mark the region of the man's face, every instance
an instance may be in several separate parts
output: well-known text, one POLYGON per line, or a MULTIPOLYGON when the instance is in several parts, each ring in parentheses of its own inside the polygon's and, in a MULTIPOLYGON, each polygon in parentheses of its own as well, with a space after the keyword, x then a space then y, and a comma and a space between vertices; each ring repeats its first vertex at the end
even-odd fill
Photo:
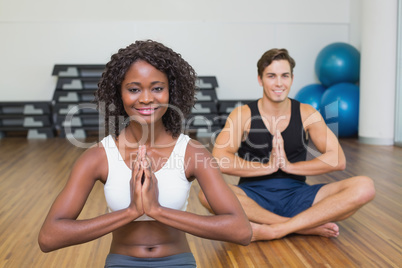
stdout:
POLYGON ((273 102, 278 103, 283 102, 287 97, 289 93, 293 80, 293 75, 291 72, 290 63, 286 60, 274 60, 270 65, 265 68, 262 74, 262 77, 258 76, 258 80, 264 91, 264 96, 269 100, 273 102))

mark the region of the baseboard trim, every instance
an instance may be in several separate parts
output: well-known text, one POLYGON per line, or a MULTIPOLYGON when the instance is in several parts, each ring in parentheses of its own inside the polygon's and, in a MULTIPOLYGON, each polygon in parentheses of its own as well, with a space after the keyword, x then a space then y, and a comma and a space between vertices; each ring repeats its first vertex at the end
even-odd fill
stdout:
POLYGON ((366 144, 377 145, 386 145, 391 146, 389 145, 394 145, 394 141, 393 139, 377 138, 365 137, 359 136, 359 142, 366 144))

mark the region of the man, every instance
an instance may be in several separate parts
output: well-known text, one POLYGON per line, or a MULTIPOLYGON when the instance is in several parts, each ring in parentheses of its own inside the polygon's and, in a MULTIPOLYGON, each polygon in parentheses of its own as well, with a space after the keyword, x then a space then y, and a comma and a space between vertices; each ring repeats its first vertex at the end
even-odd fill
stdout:
MULTIPOLYGON (((258 81, 263 89, 263 95, 261 99, 235 109, 229 116, 223 129, 217 138, 212 154, 218 161, 222 172, 231 175, 240 176, 239 185, 230 185, 240 201, 251 223, 253 230, 253 237, 252 241, 278 239, 292 233, 338 237, 340 228, 333 222, 345 219, 353 214, 361 207, 373 199, 375 195, 373 181, 363 175, 327 184, 309 185, 305 183, 306 176, 323 174, 333 171, 345 169, 346 160, 337 138, 327 126, 319 112, 309 105, 300 103, 288 97, 294 76, 293 72, 295 62, 286 49, 271 49, 262 55, 257 64, 258 70, 258 81), (317 158, 306 160, 309 139, 319 152, 317 158)), ((208 202, 201 191, 199 197, 202 204, 209 209, 208 202)))

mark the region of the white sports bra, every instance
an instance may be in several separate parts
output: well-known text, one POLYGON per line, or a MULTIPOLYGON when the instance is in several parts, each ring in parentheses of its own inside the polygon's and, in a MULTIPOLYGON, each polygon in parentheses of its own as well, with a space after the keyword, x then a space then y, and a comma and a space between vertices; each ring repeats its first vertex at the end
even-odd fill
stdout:
MULTIPOLYGON (((155 176, 158 181, 159 195, 158 199, 161 206, 173 209, 185 211, 187 207, 190 188, 192 183, 187 180, 184 167, 184 159, 187 146, 190 139, 187 135, 181 134, 177 140, 174 149, 166 162, 161 169, 155 172, 155 176)), ((115 211, 127 208, 131 202, 130 191, 130 182, 132 174, 132 170, 127 166, 117 147, 113 138, 109 135, 102 140, 101 142, 106 152, 108 163, 108 173, 107 180, 104 186, 104 192, 109 211, 115 211)), ((149 220, 155 220, 147 215, 143 215, 134 221, 149 220)))

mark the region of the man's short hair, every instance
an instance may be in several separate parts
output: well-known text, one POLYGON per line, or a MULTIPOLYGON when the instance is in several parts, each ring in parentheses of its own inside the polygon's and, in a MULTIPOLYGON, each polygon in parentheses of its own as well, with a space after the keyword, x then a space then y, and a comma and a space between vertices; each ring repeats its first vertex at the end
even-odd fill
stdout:
POLYGON ((278 60, 285 60, 289 62, 291 70, 291 75, 293 75, 293 70, 296 64, 294 60, 289 54, 287 50, 287 49, 282 48, 282 49, 275 48, 267 51, 262 55, 257 64, 258 71, 258 75, 261 77, 266 67, 270 65, 273 61, 278 60))

